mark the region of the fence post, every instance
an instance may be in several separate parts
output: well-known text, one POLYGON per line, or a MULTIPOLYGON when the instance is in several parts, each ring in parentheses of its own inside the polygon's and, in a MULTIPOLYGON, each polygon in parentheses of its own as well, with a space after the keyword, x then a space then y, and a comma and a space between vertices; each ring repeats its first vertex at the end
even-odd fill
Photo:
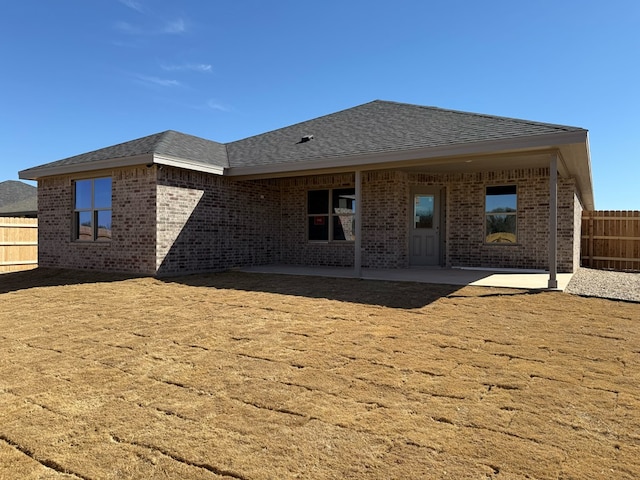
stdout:
POLYGON ((594 239, 594 221, 593 217, 595 212, 591 211, 587 213, 589 213, 588 228, 588 241, 589 261, 588 259, 589 264, 589 268, 593 268, 593 261, 594 239))

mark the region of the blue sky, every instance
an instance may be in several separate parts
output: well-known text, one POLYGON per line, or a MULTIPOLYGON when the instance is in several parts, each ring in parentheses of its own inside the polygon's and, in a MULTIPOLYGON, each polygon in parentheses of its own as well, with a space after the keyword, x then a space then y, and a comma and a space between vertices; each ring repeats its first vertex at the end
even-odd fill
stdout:
POLYGON ((19 170, 169 129, 223 142, 232 141, 378 99, 403 102, 577 126, 589 129, 596 209, 640 209, 640 3, 636 0, 559 0, 513 1, 341 0, 305 1, 181 0, 22 0, 3 4, 0 19, 0 180, 16 179, 19 170))

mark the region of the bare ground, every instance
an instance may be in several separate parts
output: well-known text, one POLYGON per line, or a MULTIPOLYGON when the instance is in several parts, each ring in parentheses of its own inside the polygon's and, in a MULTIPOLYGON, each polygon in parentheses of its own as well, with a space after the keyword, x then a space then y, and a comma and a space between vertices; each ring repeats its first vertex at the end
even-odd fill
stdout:
POLYGON ((343 478, 528 479, 640 478, 640 304, 581 297, 554 292, 540 293, 514 290, 235 273, 194 276, 163 280, 38 269, 0 276, 0 479, 97 479, 134 478, 233 479, 343 478))

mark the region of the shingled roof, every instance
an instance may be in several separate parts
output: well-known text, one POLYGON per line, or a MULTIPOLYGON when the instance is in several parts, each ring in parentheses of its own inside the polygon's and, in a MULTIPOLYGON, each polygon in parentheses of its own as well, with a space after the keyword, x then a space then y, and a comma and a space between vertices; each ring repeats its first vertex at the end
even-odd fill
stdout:
POLYGON ((42 165, 36 168, 45 168, 57 166, 65 166, 85 164, 101 161, 151 155, 158 155, 181 159, 203 164, 222 167, 229 167, 228 163, 225 145, 220 143, 171 130, 162 132, 79 155, 42 165))
POLYGON ((493 140, 509 139, 585 130, 580 128, 429 107, 377 100, 369 103, 252 137, 227 144, 230 167, 236 167, 305 162, 312 160, 357 155, 403 151, 424 148, 465 144, 493 140))
POLYGON ((37 188, 23 182, 12 180, 0 182, 0 216, 15 216, 34 215, 37 211, 37 188))
POLYGON ((577 133, 586 139, 586 130, 575 127, 385 101, 377 100, 362 105, 244 139, 224 144, 170 130, 43 165, 20 172, 21 178, 35 179, 43 176, 149 163, 161 163, 219 173, 246 175, 248 169, 259 169, 261 173, 293 171, 298 168, 311 169, 322 165, 323 161, 333 162, 333 167, 346 166, 356 157, 371 156, 389 153, 397 157, 405 152, 424 152, 426 148, 433 152, 442 148, 491 143, 493 141, 543 138, 547 140, 563 134, 577 133))

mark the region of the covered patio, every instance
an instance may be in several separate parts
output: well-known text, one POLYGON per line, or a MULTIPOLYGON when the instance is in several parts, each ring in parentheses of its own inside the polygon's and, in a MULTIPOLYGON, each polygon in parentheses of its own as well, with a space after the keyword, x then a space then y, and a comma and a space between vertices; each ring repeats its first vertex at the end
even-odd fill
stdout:
MULTIPOLYGON (((358 278, 369 280, 399 281, 450 285, 495 287, 534 290, 549 290, 549 272, 540 270, 483 269, 427 267, 414 267, 403 269, 382 269, 362 268, 359 275, 356 269, 347 267, 312 267, 292 265, 265 265, 241 268, 240 272, 261 273, 342 278, 358 278)), ((557 287, 551 290, 564 291, 567 287, 574 273, 557 273, 557 287)))

